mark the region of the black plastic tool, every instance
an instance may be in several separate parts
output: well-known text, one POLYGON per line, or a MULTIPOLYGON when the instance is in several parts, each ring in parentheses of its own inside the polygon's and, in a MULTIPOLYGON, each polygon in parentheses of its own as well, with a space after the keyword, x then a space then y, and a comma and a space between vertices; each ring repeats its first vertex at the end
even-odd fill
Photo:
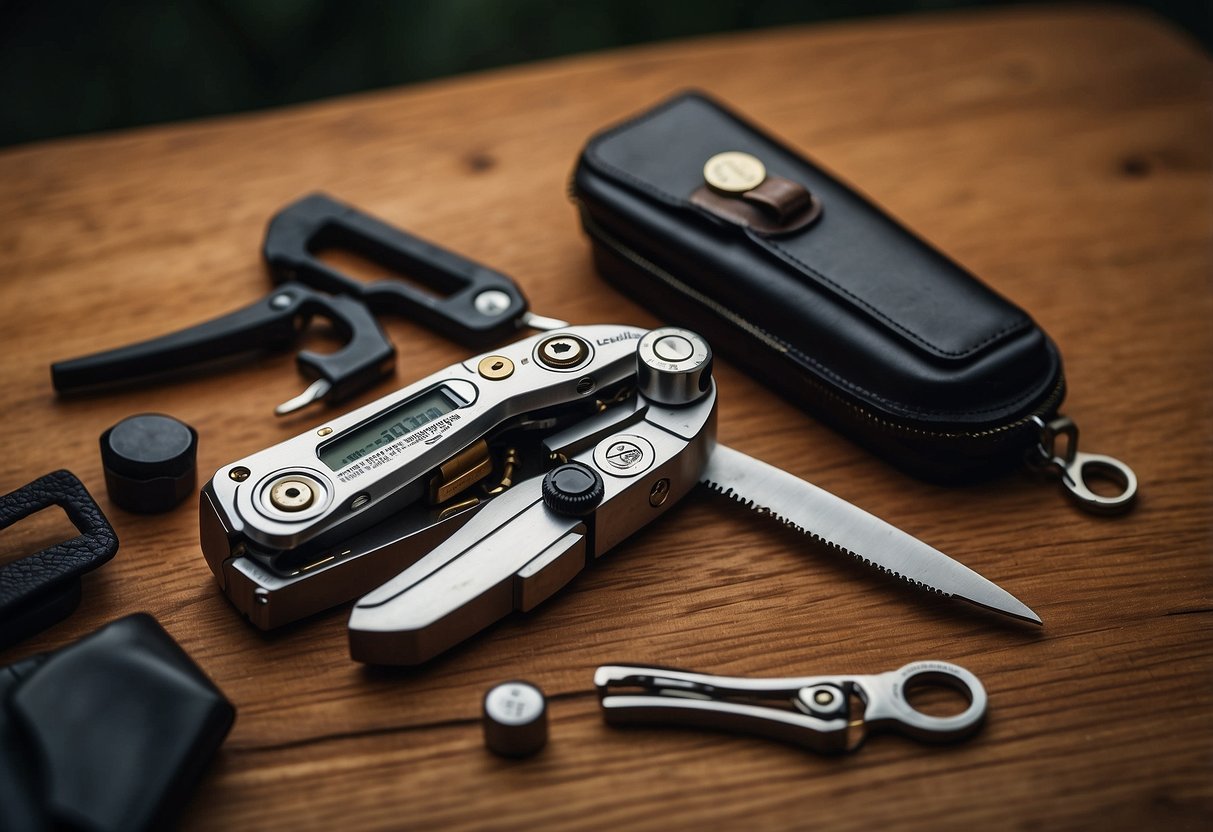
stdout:
POLYGON ((275 409, 280 416, 322 399, 332 404, 357 393, 394 372, 395 350, 373 316, 379 313, 407 316, 466 346, 476 349, 507 338, 521 327, 549 329, 565 326, 565 322, 533 315, 517 286, 506 276, 387 224, 318 192, 286 206, 270 220, 262 250, 277 290, 248 307, 180 331, 134 345, 52 364, 52 381, 57 392, 70 393, 115 385, 171 373, 191 366, 253 351, 290 348, 312 316, 326 318, 345 342, 339 350, 326 354, 301 352, 296 359, 301 373, 314 381, 304 392, 275 409), (365 284, 324 261, 319 254, 329 250, 347 250, 432 290, 428 293, 403 280, 388 279, 365 284))
POLYGON ((336 402, 363 389, 394 370, 395 350, 365 305, 354 299, 320 293, 301 283, 285 283, 264 299, 232 313, 168 335, 124 347, 52 364, 52 380, 57 392, 70 393, 162 375, 205 362, 249 352, 283 349, 292 346, 306 322, 314 316, 325 318, 346 342, 341 349, 325 355, 304 350, 296 358, 301 374, 316 381, 302 396, 283 404, 278 410, 281 416, 320 398, 336 402))
POLYGON ((474 349, 502 341, 529 322, 527 302, 514 282, 505 275, 392 226, 321 193, 313 193, 284 208, 270 221, 262 253, 276 281, 300 281, 327 292, 358 297, 376 314, 393 314, 413 319, 451 339, 474 349), (427 292, 403 280, 388 279, 365 283, 344 273, 317 256, 325 250, 347 250, 432 290, 427 292))

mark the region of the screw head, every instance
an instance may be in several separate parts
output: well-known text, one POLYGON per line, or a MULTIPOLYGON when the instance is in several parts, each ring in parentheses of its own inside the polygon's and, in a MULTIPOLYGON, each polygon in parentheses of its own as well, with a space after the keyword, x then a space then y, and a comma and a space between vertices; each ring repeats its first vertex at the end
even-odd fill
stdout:
POLYGON ((480 314, 491 317, 499 315, 508 309, 511 304, 511 297, 505 292, 500 290, 492 289, 481 292, 473 299, 473 306, 480 314))
POLYGON ((537 349, 537 357, 542 364, 552 369, 563 370, 575 367, 581 364, 590 355, 590 349, 587 343, 580 338, 570 335, 554 335, 541 342, 537 349))
POLYGON ((654 507, 658 507, 662 505, 667 501, 670 491, 670 480, 667 478, 662 478, 655 483, 650 491, 649 502, 650 506, 654 507))

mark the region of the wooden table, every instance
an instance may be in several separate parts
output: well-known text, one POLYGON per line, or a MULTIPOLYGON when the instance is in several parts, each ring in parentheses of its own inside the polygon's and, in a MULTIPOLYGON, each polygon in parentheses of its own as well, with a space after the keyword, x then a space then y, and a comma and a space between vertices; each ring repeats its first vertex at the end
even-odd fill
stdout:
MULTIPOLYGON (((85 600, 72 619, 0 655, 0 664, 64 644, 110 620, 142 609, 153 613, 236 704, 239 719, 184 815, 187 828, 834 828, 1203 827, 1213 815, 1213 650, 1210 552, 1213 498, 1213 252, 1209 59, 1176 32, 1133 11, 1084 8, 915 17, 720 37, 581 57, 284 110, 15 148, 0 153, 0 372, 5 404, 0 430, 0 491, 62 466, 75 471, 99 499, 123 541, 117 558, 85 580, 85 600), (199 552, 194 500, 163 516, 135 516, 106 498, 96 437, 136 411, 170 412, 200 431, 199 475, 307 428, 321 415, 275 420, 269 410, 303 387, 286 353, 208 376, 86 399, 56 400, 47 371, 52 361, 161 334, 255 300, 270 286, 258 256, 265 222, 278 207, 320 189, 518 278, 539 312, 578 322, 658 322, 596 278, 565 185, 586 136, 690 84, 709 89, 849 179, 1033 314, 1062 347, 1072 390, 1065 410, 1082 425, 1082 446, 1129 460, 1141 478, 1141 504, 1124 519, 1098 519, 1064 503, 1055 485, 1019 475, 960 491, 907 479, 722 362, 719 438, 834 491, 956 556, 1028 602, 1046 621, 1043 630, 1013 625, 887 581, 701 492, 633 538, 530 616, 515 616, 419 671, 375 672, 348 660, 343 609, 267 635, 250 628, 217 590, 199 552), (612 730, 603 724, 590 680, 596 664, 629 659, 745 676, 879 671, 921 658, 948 659, 976 671, 990 691, 990 721, 975 741, 941 749, 883 735, 852 756, 829 758, 759 739, 683 730, 612 730), (486 688, 516 676, 536 681, 550 696, 551 742, 537 758, 510 763, 485 752, 478 717, 486 688)), ((405 321, 385 322, 401 352, 398 385, 465 358, 464 349, 405 321)), ((31 552, 63 530, 63 521, 17 528, 5 536, 31 552)))

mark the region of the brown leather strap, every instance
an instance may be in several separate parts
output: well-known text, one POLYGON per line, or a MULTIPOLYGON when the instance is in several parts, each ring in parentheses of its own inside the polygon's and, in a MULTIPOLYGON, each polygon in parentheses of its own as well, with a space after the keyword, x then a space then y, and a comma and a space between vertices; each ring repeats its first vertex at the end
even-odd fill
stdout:
POLYGON ((768 176, 759 186, 741 194, 725 195, 706 186, 700 186, 690 196, 691 203, 715 216, 728 222, 754 231, 763 235, 777 235, 799 230, 817 219, 822 209, 821 203, 803 185, 781 177, 768 176))
POLYGON ((741 198, 756 204, 765 209, 781 223, 785 222, 809 206, 812 198, 810 192, 803 185, 782 177, 768 176, 760 185, 742 194, 741 198))

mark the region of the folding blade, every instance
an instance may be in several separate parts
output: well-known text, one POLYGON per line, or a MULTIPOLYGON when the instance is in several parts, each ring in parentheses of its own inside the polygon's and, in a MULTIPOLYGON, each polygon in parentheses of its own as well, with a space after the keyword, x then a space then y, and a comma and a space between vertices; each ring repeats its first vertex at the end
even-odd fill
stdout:
POLYGON ((701 478, 708 487, 758 512, 768 514, 782 523, 853 555, 868 564, 930 590, 957 597, 983 607, 1037 624, 1043 623, 1033 611, 1009 593, 976 572, 910 535, 844 500, 793 475, 718 443, 701 478))

